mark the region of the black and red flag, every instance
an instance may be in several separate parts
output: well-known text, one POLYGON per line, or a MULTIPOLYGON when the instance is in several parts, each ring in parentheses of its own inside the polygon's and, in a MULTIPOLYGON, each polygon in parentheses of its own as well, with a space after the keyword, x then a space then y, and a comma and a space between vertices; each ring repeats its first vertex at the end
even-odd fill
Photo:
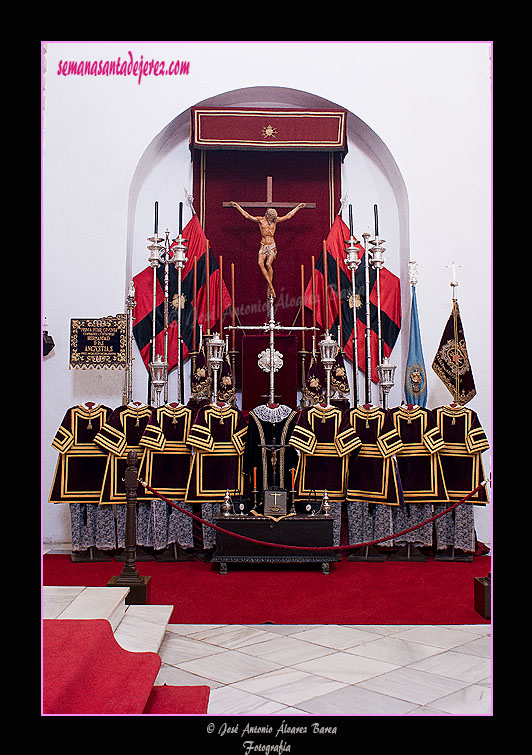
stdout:
MULTIPOLYGON (((345 355, 351 362, 353 358, 353 312, 356 312, 357 354, 358 368, 366 372, 365 343, 366 319, 365 252, 363 246, 357 242, 356 246, 360 263, 355 274, 355 300, 353 301, 351 274, 345 263, 347 243, 350 237, 349 227, 342 221, 341 215, 337 215, 326 240, 328 281, 329 285, 328 308, 329 329, 336 334, 339 323, 339 304, 337 274, 337 259, 339 264, 342 320, 342 347, 345 355)), ((389 356, 397 340, 401 324, 400 279, 384 267, 380 271, 381 332, 383 356, 389 356)), ((371 380, 378 384, 378 374, 376 368, 378 361, 378 322, 376 270, 369 264, 370 315, 372 370, 371 380)), ((316 320, 320 327, 325 328, 324 269, 322 252, 315 266, 315 306, 316 320)), ((312 280, 305 290, 305 306, 312 311, 312 280)))
MULTIPOLYGON (((219 320, 219 303, 220 273, 218 264, 212 250, 209 246, 209 316, 207 317, 206 257, 207 239, 196 214, 192 218, 182 231, 182 236, 185 240, 187 261, 182 271, 181 298, 181 332, 183 343, 183 360, 187 358, 193 347, 193 336, 194 316, 193 309, 194 287, 194 260, 196 260, 196 294, 197 322, 203 326, 203 332, 207 332, 207 323, 211 329, 219 320)), ((136 306, 134 312, 134 321, 133 334, 143 361, 147 369, 152 358, 151 343, 153 332, 153 269, 149 266, 134 277, 136 306)), ((178 273, 170 259, 168 270, 168 371, 176 366, 178 353, 177 332, 178 298, 178 273)), ((156 354, 164 355, 164 306, 165 274, 164 263, 156 269, 156 350, 156 354)), ((222 312, 231 305, 231 296, 224 282, 222 290, 222 312)), ((196 325, 196 345, 199 346, 199 327, 196 325)))

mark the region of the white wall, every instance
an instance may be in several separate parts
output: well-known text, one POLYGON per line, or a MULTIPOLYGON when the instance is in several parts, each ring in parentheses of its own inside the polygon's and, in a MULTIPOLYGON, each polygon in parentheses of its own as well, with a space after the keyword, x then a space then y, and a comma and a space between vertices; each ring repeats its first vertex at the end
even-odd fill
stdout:
MULTIPOLYGON (((42 363, 42 527, 44 541, 70 540, 68 507, 46 503, 58 454, 49 446, 67 408, 84 400, 102 401, 113 407, 121 404, 123 376, 119 371, 69 370, 70 318, 97 317, 123 312, 128 280, 147 264, 146 238, 153 229, 153 201, 160 201, 159 228, 176 232, 178 203, 184 200, 183 188, 192 189, 186 112, 191 105, 213 98, 243 101, 258 88, 289 99, 320 97, 349 110, 350 150, 343 168, 343 186, 355 211, 355 234, 372 229, 373 204, 378 203, 381 235, 386 239, 386 265, 403 279, 403 330, 392 356, 398 368, 390 406, 400 402, 409 323, 407 259, 419 262, 418 306, 429 386, 429 408, 449 402, 451 396, 430 368, 451 308, 450 263, 460 264, 458 298, 478 395, 467 405, 475 410, 492 441, 491 314, 491 46, 488 42, 428 43, 285 43, 141 42, 81 43, 48 42, 45 51, 42 147, 42 316, 46 316, 56 347, 42 363), (58 76, 59 61, 130 60, 129 50, 134 61, 190 61, 189 75, 160 77, 108 76, 58 76)), ((476 509, 476 530, 480 541, 491 542, 491 508, 476 509)), ((483 455, 487 473, 490 469, 491 451, 483 455)))

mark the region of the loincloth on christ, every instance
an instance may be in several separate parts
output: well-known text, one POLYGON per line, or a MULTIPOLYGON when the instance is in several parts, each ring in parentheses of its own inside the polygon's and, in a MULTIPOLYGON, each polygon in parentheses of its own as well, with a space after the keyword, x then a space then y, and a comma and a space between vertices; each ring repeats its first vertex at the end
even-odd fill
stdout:
POLYGON ((267 256, 275 257, 277 253, 276 245, 275 243, 269 244, 265 244, 261 242, 260 248, 259 250, 259 254, 263 254, 267 256))

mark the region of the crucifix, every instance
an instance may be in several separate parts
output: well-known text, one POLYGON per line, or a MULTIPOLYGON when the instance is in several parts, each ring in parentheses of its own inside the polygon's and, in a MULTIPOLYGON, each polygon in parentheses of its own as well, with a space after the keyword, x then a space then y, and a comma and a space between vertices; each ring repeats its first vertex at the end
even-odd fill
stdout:
POLYGON ((273 262, 277 253, 277 249, 274 237, 278 223, 285 221, 293 217, 302 208, 315 208, 315 203, 273 202, 273 178, 268 175, 266 183, 266 202, 238 202, 232 201, 223 203, 223 207, 234 207, 248 220, 258 223, 261 235, 261 241, 258 253, 258 262, 259 266, 268 286, 268 297, 276 297, 273 285, 273 262), (256 208, 266 207, 264 216, 254 216, 247 212, 243 207, 256 208), (275 207, 292 208, 284 216, 278 216, 275 207))
POLYGON ((279 484, 277 486, 277 456, 279 451, 284 448, 289 447, 285 444, 277 444, 275 436, 273 436, 271 444, 260 444, 260 447, 264 449, 271 452, 272 480, 272 485, 268 489, 280 488, 281 479, 278 480, 279 484))

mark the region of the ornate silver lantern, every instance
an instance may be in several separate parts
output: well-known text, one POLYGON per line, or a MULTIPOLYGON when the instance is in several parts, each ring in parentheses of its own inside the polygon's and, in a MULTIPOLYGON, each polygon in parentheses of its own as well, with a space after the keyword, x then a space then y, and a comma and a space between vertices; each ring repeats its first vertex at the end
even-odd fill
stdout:
POLYGON ((218 372, 221 367, 224 355, 225 347, 225 341, 221 338, 219 333, 214 333, 208 342, 208 348, 209 364, 214 373, 213 382, 214 398, 213 400, 215 404, 217 400, 217 380, 218 372))
POLYGON ((162 388, 166 385, 168 374, 168 364, 160 355, 156 355, 152 362, 149 365, 152 389, 156 392, 157 399, 156 404, 159 405, 159 398, 162 388))
POLYGON ((379 384, 382 390, 383 398, 383 408, 388 409, 388 395, 394 384, 394 377, 396 366, 389 363, 388 357, 384 357, 381 364, 377 365, 377 371, 379 375, 379 384))
POLYGON ((322 363, 326 371, 327 385, 327 404, 330 404, 331 387, 330 389, 330 376, 332 368, 335 362, 338 346, 337 342, 332 338, 329 332, 327 332, 322 340, 319 344, 320 354, 322 363))

